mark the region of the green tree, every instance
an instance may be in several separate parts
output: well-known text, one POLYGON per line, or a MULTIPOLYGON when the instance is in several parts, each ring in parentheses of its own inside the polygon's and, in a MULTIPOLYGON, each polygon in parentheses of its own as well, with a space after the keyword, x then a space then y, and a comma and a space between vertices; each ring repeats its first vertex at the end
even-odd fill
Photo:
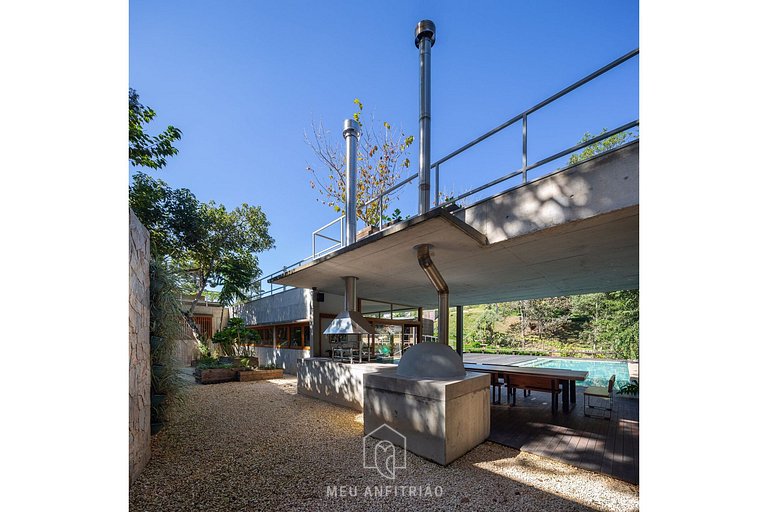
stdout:
POLYGON ((218 299, 224 304, 231 304, 246 297, 251 285, 261 274, 256 253, 273 248, 274 242, 268 231, 270 224, 260 207, 244 204, 229 211, 225 207, 214 202, 200 203, 188 189, 172 189, 164 182, 141 173, 135 173, 129 193, 130 204, 138 218, 150 232, 151 248, 154 258, 165 261, 180 278, 183 289, 196 295, 185 314, 194 332, 197 333, 191 318, 199 301, 208 287, 221 287, 218 299))
POLYGON ((242 357, 256 355, 250 344, 261 339, 256 331, 246 327, 243 319, 234 317, 229 320, 227 327, 213 335, 212 341, 219 344, 226 355, 242 357))
POLYGON ((554 297, 550 298, 534 299, 522 301, 523 316, 528 319, 529 327, 534 327, 540 336, 553 336, 561 340, 566 339, 570 331, 568 324, 571 311, 570 297, 554 297))
MULTIPOLYGON (((572 165, 588 159, 594 156, 624 144, 629 139, 635 139, 639 136, 633 132, 629 131, 623 131, 587 146, 578 154, 571 155, 568 164, 572 165)), ((595 137, 587 131, 582 138, 577 142, 581 143, 586 142, 595 137)), ((608 131, 604 127, 600 133, 600 136, 608 131)))
POLYGON ((223 206, 212 201, 208 203, 200 203, 197 212, 197 219, 189 223, 195 231, 194 240, 187 240, 188 246, 181 256, 175 259, 188 284, 196 291, 196 295, 190 307, 189 314, 191 314, 207 287, 220 287, 219 300, 224 304, 230 304, 246 298, 251 284, 261 275, 256 254, 274 247, 274 240, 269 234, 268 229, 270 224, 260 207, 244 204, 229 211, 223 206))
POLYGON ((200 203, 189 189, 173 189, 165 182, 137 171, 132 178, 132 184, 129 190, 129 205, 150 233, 151 250, 153 257, 163 260, 167 258, 180 258, 203 234, 204 225, 200 213, 200 203))
POLYGON ((639 290, 612 291, 603 295, 602 307, 604 314, 595 320, 598 343, 611 348, 617 358, 628 359, 637 359, 639 355, 639 290))
POLYGON ((145 128, 156 116, 156 112, 151 108, 140 103, 138 93, 133 89, 129 87, 129 160, 132 165, 157 169, 163 168, 166 164, 166 158, 178 154, 178 149, 174 147, 173 143, 181 139, 182 131, 170 125, 158 135, 151 135, 145 132, 145 128))
MULTIPOLYGON (((352 116, 361 125, 362 133, 358 146, 357 189, 356 195, 357 217, 370 226, 377 225, 380 219, 380 205, 378 200, 363 208, 364 203, 375 198, 398 181, 403 171, 410 167, 408 149, 414 141, 414 137, 405 135, 401 130, 395 132, 389 122, 377 123, 372 114, 364 127, 362 120, 363 103, 358 99, 353 100, 358 109, 352 116)), ((344 212, 346 201, 346 181, 345 176, 346 156, 341 135, 327 130, 321 122, 311 124, 312 136, 305 134, 305 141, 311 148, 320 162, 321 168, 307 165, 307 171, 311 173, 310 186, 319 192, 321 203, 327 205, 337 212, 344 212)), ((387 212, 394 194, 383 198, 381 206, 381 212, 387 212)))

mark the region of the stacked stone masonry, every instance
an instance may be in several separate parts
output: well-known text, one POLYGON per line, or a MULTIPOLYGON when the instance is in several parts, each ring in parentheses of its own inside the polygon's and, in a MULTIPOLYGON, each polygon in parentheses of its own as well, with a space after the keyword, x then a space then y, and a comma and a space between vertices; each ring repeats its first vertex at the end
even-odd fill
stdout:
POLYGON ((149 460, 151 452, 150 445, 151 428, 150 419, 150 364, 149 305, 150 298, 149 267, 149 233, 131 210, 129 225, 129 350, 130 357, 129 379, 129 477, 131 483, 137 478, 149 460))

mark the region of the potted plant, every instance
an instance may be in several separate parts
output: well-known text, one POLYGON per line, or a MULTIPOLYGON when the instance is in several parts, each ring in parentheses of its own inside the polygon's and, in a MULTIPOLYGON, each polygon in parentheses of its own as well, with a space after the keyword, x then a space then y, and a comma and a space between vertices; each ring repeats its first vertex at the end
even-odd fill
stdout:
POLYGON ((630 382, 620 387, 618 394, 628 398, 636 398, 639 393, 639 383, 637 379, 630 379, 630 382))

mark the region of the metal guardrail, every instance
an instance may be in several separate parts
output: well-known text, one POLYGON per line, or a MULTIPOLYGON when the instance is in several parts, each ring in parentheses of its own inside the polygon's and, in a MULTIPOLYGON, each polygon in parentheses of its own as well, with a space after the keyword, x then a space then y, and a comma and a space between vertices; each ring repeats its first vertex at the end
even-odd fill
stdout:
MULTIPOLYGON (((528 116, 622 64, 639 55, 639 49, 635 49, 515 116, 433 163, 429 168, 435 170, 434 191, 434 205, 431 209, 449 205, 513 178, 522 176, 521 186, 528 184, 528 172, 563 157, 639 125, 639 120, 633 120, 619 127, 596 136, 584 142, 572 146, 531 164, 528 163, 528 116), (439 186, 440 166, 495 134, 522 120, 522 164, 520 168, 462 194, 440 202, 440 191, 439 186)), ((254 283, 259 283, 259 290, 252 295, 251 300, 288 290, 294 287, 282 285, 275 286, 270 279, 300 265, 318 258, 333 251, 345 246, 344 221, 344 214, 312 232, 312 255, 302 260, 262 278, 254 283), (318 239, 329 241, 333 244, 318 250, 318 239), (338 239, 328 234, 329 230, 338 224, 338 239), (269 283, 268 290, 261 283, 269 283)), ((417 178, 419 173, 414 173, 363 204, 364 208, 378 201, 379 209, 379 230, 384 226, 384 198, 396 192, 417 178)), ((537 178, 538 179, 563 169, 558 169, 537 178)))
POLYGON ((269 281, 274 277, 283 274, 288 270, 299 266, 314 259, 312 256, 310 256, 290 265, 285 266, 281 269, 259 279, 251 283, 251 288, 257 288, 257 290, 251 293, 245 302, 253 301, 257 299, 286 291, 294 288, 295 287, 284 285, 273 285, 275 284, 269 281), (263 283, 269 284, 268 290, 263 283))
POLYGON ((639 55, 639 49, 635 49, 610 63, 505 122, 455 151, 433 163, 431 167, 435 169, 435 207, 441 207, 453 203, 512 178, 522 175, 522 186, 528 183, 528 171, 534 169, 617 134, 639 125, 639 120, 635 120, 625 124, 620 127, 596 136, 587 141, 573 146, 532 164, 528 164, 528 157, 527 145, 528 139, 527 128, 528 116, 629 60, 639 55), (522 120, 522 165, 520 169, 496 179, 461 195, 439 203, 439 166, 493 135, 514 124, 522 120))
MULTIPOLYGON (((528 116, 629 60, 639 55, 639 49, 635 49, 585 77, 508 120, 465 145, 433 163, 429 168, 435 170, 434 191, 434 205, 431 209, 453 204, 463 199, 518 176, 522 176, 521 186, 528 184, 528 172, 567 155, 639 125, 639 119, 629 122, 619 127, 596 136, 582 143, 577 144, 536 162, 528 164, 528 136, 527 132, 528 116), (497 133, 522 120, 522 164, 520 168, 460 195, 440 202, 439 178, 441 165, 497 133)), ((343 216, 312 232, 312 260, 336 249, 344 246, 343 233, 343 216), (322 234, 321 232, 339 222, 341 234, 338 240, 322 234), (318 236, 336 242, 330 247, 316 252, 318 236)), ((364 208, 378 201, 379 209, 379 230, 383 227, 384 217, 383 213, 384 198, 397 191, 418 177, 418 172, 406 178, 363 204, 364 208)), ((562 169, 558 169, 545 175, 549 175, 562 169)))

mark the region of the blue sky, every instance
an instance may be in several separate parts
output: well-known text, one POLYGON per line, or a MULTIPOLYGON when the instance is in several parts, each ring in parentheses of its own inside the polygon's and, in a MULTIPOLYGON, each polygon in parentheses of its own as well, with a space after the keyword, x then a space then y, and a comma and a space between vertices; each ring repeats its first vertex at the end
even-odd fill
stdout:
MULTIPOLYGON (((409 134, 418 135, 418 51, 414 45, 414 26, 425 17, 436 22, 437 40, 432 55, 432 157, 434 161, 582 77, 639 46, 637 2, 517 2, 397 1, 372 3, 287 1, 276 2, 130 1, 130 85, 138 90, 142 102, 159 112, 152 132, 172 123, 185 132, 177 154, 164 170, 148 172, 175 187, 187 187, 203 201, 214 200, 231 208, 243 202, 262 206, 270 221, 277 248, 259 255, 265 275, 311 254, 311 232, 338 215, 317 201, 317 193, 310 188, 306 165, 317 163, 303 136, 313 120, 322 120, 341 143, 341 124, 354 110, 353 98, 361 98, 367 110, 409 134)), ((638 118, 638 58, 633 60, 530 118, 529 124, 529 163, 576 143, 585 132, 615 127, 638 118)), ((441 170, 441 188, 454 196, 521 166, 519 124, 495 136, 441 170)), ((397 205, 407 215, 416 211, 415 196, 405 193, 397 205)), ((418 162, 418 147, 413 144, 410 159, 418 162)))

